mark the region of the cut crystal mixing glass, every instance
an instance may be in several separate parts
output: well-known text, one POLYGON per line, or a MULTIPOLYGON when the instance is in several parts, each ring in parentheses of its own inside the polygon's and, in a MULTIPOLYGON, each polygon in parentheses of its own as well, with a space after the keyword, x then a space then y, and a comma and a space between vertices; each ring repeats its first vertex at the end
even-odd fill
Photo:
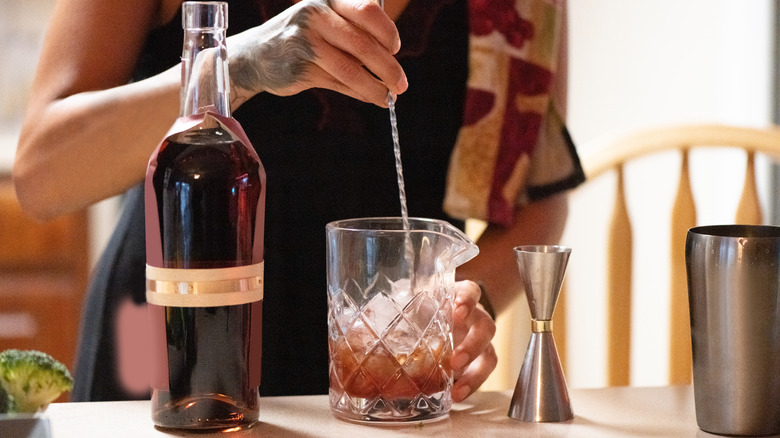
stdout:
POLYGON ((445 416, 451 407, 452 301, 456 267, 473 258, 478 252, 477 246, 461 231, 444 221, 410 218, 408 231, 404 229, 402 218, 355 218, 327 224, 328 319, 330 362, 330 406, 338 418, 356 421, 418 421, 445 416))

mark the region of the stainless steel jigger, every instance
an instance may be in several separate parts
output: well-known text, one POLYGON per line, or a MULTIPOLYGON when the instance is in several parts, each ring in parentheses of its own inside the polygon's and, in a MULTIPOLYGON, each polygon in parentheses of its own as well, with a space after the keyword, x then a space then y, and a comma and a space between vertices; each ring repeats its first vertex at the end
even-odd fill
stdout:
POLYGON ((538 246, 519 246, 514 249, 521 277, 523 281, 532 319, 532 334, 520 372, 509 410, 508 416, 514 419, 530 422, 554 422, 565 421, 573 418, 567 387, 552 331, 552 317, 563 280, 571 249, 567 247, 546 245, 538 246))

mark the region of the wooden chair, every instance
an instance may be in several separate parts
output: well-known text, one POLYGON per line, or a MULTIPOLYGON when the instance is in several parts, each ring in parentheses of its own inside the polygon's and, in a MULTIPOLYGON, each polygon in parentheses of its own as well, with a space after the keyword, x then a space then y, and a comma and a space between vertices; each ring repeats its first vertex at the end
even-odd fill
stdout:
MULTIPOLYGON (((691 382, 691 359, 690 330, 684 252, 687 229, 697 225, 697 207, 691 182, 691 152, 699 149, 728 147, 743 149, 746 154, 744 184, 733 223, 752 224, 764 223, 767 216, 762 210, 757 188, 755 154, 780 157, 780 128, 773 126, 765 129, 707 124, 694 124, 663 127, 641 131, 615 139, 594 149, 594 154, 581 157, 588 181, 575 192, 582 190, 606 174, 615 174, 614 205, 608 229, 607 256, 607 380, 608 385, 630 385, 632 277, 638 256, 634 247, 634 237, 647 230, 633 226, 627 203, 627 194, 624 176, 628 167, 638 159, 670 151, 678 151, 681 156, 678 181, 670 218, 669 255, 671 260, 669 289, 670 301, 669 384, 687 383, 691 382)), ((566 356, 565 298, 556 309, 556 337, 562 357, 566 356)), ((591 230, 576 230, 576 223, 580 219, 575 212, 570 212, 568 228, 575 228, 574 233, 591 230)), ((586 248, 575 248, 572 258, 587 256, 586 248)), ((670 169, 663 177, 674 177, 677 173, 677 169, 670 169)))

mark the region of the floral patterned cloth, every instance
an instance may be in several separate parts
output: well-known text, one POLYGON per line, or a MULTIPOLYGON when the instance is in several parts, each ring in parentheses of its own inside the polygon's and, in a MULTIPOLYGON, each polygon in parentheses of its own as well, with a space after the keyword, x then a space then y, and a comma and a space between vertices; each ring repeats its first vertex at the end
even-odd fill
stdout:
POLYGON ((448 214, 462 219, 475 218, 503 225, 511 224, 517 207, 524 202, 575 186, 585 179, 574 147, 564 125, 565 95, 565 46, 566 45, 565 0, 469 0, 470 28, 470 66, 464 121, 450 163, 444 207, 448 214))

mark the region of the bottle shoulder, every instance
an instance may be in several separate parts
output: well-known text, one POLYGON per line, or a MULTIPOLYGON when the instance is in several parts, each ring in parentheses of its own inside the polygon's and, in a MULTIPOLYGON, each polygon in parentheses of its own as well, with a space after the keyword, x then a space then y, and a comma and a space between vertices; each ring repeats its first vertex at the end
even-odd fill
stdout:
POLYGON ((157 154, 157 173, 164 172, 167 179, 186 179, 198 180, 202 182, 214 180, 233 180, 240 177, 255 178, 259 171, 260 165, 256 155, 247 146, 224 131, 214 130, 195 130, 176 134, 170 137, 157 154))

